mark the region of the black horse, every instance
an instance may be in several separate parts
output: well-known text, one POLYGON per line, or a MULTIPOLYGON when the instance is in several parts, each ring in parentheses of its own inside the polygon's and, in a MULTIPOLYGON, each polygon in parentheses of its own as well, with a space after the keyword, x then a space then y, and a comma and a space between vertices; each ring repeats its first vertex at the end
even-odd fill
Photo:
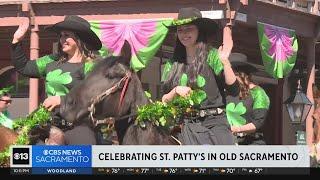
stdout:
POLYGON ((62 117, 75 125, 84 123, 94 128, 101 122, 114 125, 120 144, 143 144, 147 145, 156 144, 177 144, 168 131, 154 125, 150 122, 146 122, 146 128, 142 128, 138 125, 134 125, 134 118, 128 116, 135 114, 138 107, 147 104, 149 101, 145 94, 137 74, 130 70, 129 64, 130 56, 122 56, 116 57, 112 56, 104 59, 99 62, 85 80, 78 86, 73 88, 65 98, 65 101, 61 103, 60 112, 62 117))

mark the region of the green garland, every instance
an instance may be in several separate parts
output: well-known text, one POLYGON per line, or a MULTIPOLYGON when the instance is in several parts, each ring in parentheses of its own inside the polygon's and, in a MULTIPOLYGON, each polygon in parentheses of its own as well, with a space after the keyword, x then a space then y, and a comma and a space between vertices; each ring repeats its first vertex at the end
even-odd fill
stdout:
MULTIPOLYGON (((49 111, 44 107, 41 104, 38 109, 26 117, 24 118, 20 118, 14 121, 13 124, 13 128, 16 132, 20 132, 16 142, 12 145, 25 145, 29 144, 29 139, 28 135, 30 131, 30 130, 39 125, 43 125, 50 121, 51 115, 49 111)), ((0 152, 0 164, 7 162, 10 156, 9 149, 11 148, 7 147, 4 151, 0 152)))
POLYGON ((175 26, 178 26, 188 24, 197 19, 199 18, 197 17, 190 17, 192 18, 180 19, 173 20, 172 24, 175 26))
POLYGON ((0 96, 6 93, 8 93, 12 91, 14 87, 15 86, 8 86, 10 87, 6 87, 2 89, 0 89, 0 96))
POLYGON ((157 126, 161 126, 167 128, 174 127, 175 119, 179 118, 187 114, 196 113, 195 107, 199 107, 201 103, 206 97, 206 93, 202 90, 194 90, 189 96, 185 98, 180 96, 176 96, 173 100, 168 103, 163 103, 159 101, 154 102, 143 106, 138 108, 137 113, 138 114, 135 123, 136 125, 140 125, 141 128, 146 128, 145 121, 149 121, 153 123, 153 124, 157 126))

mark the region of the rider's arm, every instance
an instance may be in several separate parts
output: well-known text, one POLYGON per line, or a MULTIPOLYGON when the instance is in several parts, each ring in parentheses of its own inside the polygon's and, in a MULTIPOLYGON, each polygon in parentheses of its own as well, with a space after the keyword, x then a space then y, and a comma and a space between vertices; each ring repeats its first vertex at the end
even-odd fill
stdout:
POLYGON ((45 76, 45 69, 47 64, 53 61, 55 57, 51 55, 45 56, 38 59, 34 61, 29 60, 26 56, 23 50, 21 42, 16 43, 11 45, 11 56, 12 62, 16 70, 17 71, 21 74, 28 77, 35 78, 39 78, 45 76))

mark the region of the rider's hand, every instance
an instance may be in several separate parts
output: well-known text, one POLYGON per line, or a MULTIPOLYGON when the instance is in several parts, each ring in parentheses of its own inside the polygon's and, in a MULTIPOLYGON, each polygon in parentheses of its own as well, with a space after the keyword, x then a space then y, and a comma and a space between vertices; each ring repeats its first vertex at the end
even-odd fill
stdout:
POLYGON ((229 65, 229 57, 231 53, 233 46, 232 30, 231 29, 229 26, 227 26, 223 28, 223 42, 222 46, 219 47, 218 52, 221 62, 222 60, 223 65, 229 65))
POLYGON ((184 97, 188 96, 191 92, 192 91, 190 87, 184 86, 176 86, 175 89, 175 93, 180 96, 184 97))
POLYGON ((51 96, 46 99, 45 100, 43 103, 44 107, 48 109, 50 111, 52 111, 55 107, 60 105, 61 104, 61 100, 60 96, 51 96))
POLYGON ((233 134, 240 133, 241 132, 241 128, 236 126, 231 126, 231 130, 233 134))
POLYGON ((229 57, 231 53, 231 51, 232 47, 230 50, 230 47, 220 46, 218 50, 219 56, 221 61, 224 66, 226 65, 230 65, 229 57))
POLYGON ((14 34, 13 38, 12 43, 13 44, 17 43, 23 40, 24 36, 25 36, 27 31, 28 31, 29 27, 29 20, 26 16, 24 19, 23 17, 23 21, 20 24, 18 28, 14 34))

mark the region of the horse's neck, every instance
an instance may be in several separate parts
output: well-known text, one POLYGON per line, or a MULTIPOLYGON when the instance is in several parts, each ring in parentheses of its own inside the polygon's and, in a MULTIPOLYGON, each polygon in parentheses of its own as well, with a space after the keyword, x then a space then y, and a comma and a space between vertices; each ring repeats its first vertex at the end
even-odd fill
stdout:
POLYGON ((134 93, 132 99, 133 97, 134 101, 131 106, 131 111, 135 110, 137 107, 145 105, 149 103, 149 101, 145 94, 144 90, 143 90, 141 82, 136 74, 135 73, 132 75, 132 79, 133 89, 134 93))
MULTIPOLYGON (((138 107, 144 105, 148 103, 148 100, 145 94, 140 81, 136 74, 132 72, 132 75, 130 83, 125 96, 125 100, 121 109, 118 115, 123 118, 124 116, 128 115, 132 115, 136 114, 138 107)), ((133 123, 133 121, 129 121, 130 119, 127 120, 119 122, 117 126, 116 124, 117 135, 118 133, 119 142, 122 143, 122 139, 123 139, 129 125, 133 123), (120 126, 124 127, 125 128, 120 128, 120 126)), ((123 141, 126 142, 126 140, 123 141)))

